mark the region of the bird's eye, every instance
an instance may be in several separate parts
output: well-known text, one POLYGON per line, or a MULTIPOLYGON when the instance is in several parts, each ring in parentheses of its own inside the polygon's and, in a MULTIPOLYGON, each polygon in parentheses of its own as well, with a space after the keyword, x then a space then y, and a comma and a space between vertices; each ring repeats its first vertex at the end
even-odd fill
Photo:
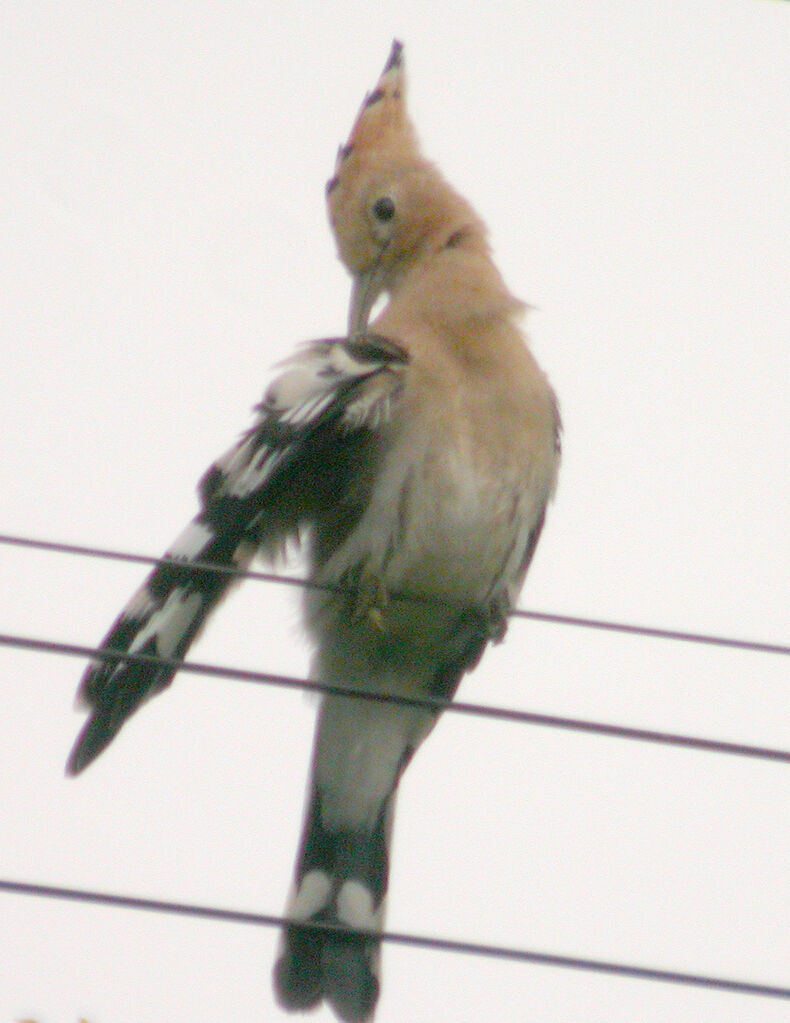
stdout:
POLYGON ((384 196, 377 199, 372 206, 372 211, 375 218, 381 223, 385 223, 391 220, 395 213, 395 202, 388 196, 384 196))

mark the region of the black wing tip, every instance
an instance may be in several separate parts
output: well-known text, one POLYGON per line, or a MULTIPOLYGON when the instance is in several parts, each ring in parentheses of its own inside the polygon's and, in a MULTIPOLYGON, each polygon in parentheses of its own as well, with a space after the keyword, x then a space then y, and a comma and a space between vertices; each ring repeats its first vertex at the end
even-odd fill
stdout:
POLYGON ((82 773, 87 766, 91 763, 97 754, 91 754, 81 743, 77 743, 72 750, 66 763, 65 772, 66 776, 71 777, 75 777, 82 773))
POLYGON ((94 713, 89 718, 80 733, 73 747, 66 764, 65 772, 67 776, 74 777, 83 772, 103 751, 110 743, 119 730, 111 728, 94 713))

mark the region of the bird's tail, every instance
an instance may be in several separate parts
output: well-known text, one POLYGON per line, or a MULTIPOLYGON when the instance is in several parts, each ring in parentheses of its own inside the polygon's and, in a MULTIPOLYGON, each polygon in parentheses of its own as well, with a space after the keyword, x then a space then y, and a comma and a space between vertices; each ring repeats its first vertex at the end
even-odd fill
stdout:
MULTIPOLYGON (((289 1010, 307 1009, 326 999, 341 1020, 357 1023, 371 1019, 379 992, 380 934, 383 930, 390 861, 390 849, 397 782, 436 716, 429 710, 380 701, 327 694, 324 699, 318 721, 306 815, 291 895, 285 913, 287 920, 274 973, 275 992, 282 1007, 289 1010)), ((367 681, 367 688, 386 693, 402 686, 397 677, 412 673, 412 664, 382 665, 365 644, 355 643, 353 634, 361 628, 348 623, 345 636, 341 628, 320 648, 313 667, 314 678, 352 685, 367 681)))
POLYGON ((275 988, 281 1005, 288 1010, 306 1010, 326 999, 341 1020, 358 1023, 371 1018, 379 993, 380 942, 375 935, 383 929, 389 866, 389 845, 394 799, 391 795, 373 829, 330 831, 322 822, 319 794, 315 790, 305 826, 294 885, 285 914, 292 922, 284 928, 274 975, 275 988), (327 925, 319 929, 299 924, 327 925))
POLYGON ((90 709, 90 715, 79 735, 67 763, 67 773, 74 775, 80 772, 106 748, 125 722, 143 702, 167 686, 178 668, 172 663, 181 659, 207 619, 234 581, 233 569, 244 569, 256 549, 239 534, 218 531, 198 516, 181 534, 165 556, 168 562, 155 568, 122 611, 102 643, 102 648, 113 654, 132 654, 135 658, 111 657, 94 660, 83 675, 78 693, 78 702, 90 709))
POLYGON ((287 1010, 309 1009, 325 999, 343 1021, 362 1023, 372 1017, 379 991, 380 934, 384 926, 395 799, 399 779, 438 718, 436 709, 386 699, 386 695, 451 698, 463 672, 474 666, 491 634, 491 614, 475 609, 452 611, 407 602, 389 605, 390 623, 407 621, 420 638, 416 643, 393 627, 384 639, 379 627, 347 613, 334 595, 319 594, 324 614, 320 645, 313 664, 313 677, 323 682, 378 694, 385 699, 366 699, 330 694, 324 697, 318 721, 303 835, 273 980, 280 1004, 287 1010))

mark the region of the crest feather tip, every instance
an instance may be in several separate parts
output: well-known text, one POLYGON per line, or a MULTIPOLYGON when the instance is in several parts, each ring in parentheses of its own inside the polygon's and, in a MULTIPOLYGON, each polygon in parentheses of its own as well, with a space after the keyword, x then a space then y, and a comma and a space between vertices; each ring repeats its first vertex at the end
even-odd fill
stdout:
POLYGON ((385 74, 390 71, 401 66, 403 60, 402 56, 403 44, 398 40, 394 38, 388 59, 383 72, 385 74))

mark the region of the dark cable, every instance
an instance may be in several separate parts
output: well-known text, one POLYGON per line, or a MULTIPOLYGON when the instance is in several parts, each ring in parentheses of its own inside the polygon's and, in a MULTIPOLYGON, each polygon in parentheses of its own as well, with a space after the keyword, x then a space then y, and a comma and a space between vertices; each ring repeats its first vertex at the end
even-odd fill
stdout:
MULTIPOLYGON (((658 628, 582 617, 516 609, 510 612, 512 617, 528 619, 554 624, 568 625, 677 641, 720 646, 756 652, 790 655, 790 645, 754 641, 683 631, 658 628)), ((157 566, 176 565, 183 569, 185 564, 183 559, 142 555, 99 548, 0 534, 0 543, 34 549, 157 566)), ((301 578, 274 573, 245 570, 209 562, 194 561, 189 564, 196 570, 206 570, 235 577, 302 587, 335 590, 342 588, 312 582, 301 578)), ((394 595, 400 598, 425 603, 436 603, 437 599, 413 595, 394 595)))
POLYGON ((790 655, 790 645, 752 641, 720 636, 615 622, 603 620, 515 609, 513 616, 555 624, 561 624, 635 635, 646 637, 717 646, 755 652, 790 655))
MULTIPOLYGON (((790 999, 790 988, 692 973, 665 970, 607 961, 552 954, 501 946, 395 932, 376 932, 316 922, 299 923, 306 929, 328 933, 349 933, 376 937, 388 943, 456 953, 465 954, 616 975, 639 979, 686 985, 755 996, 790 999)), ((183 915, 232 923, 279 927, 288 922, 283 917, 207 906, 108 894, 97 892, 0 880, 0 890, 8 893, 107 905, 122 908, 183 915)))
POLYGON ((128 652, 70 644, 15 635, 0 634, 0 645, 49 653, 139 664, 152 664, 190 673, 259 684, 263 684, 428 709, 436 711, 460 713, 495 719, 699 750, 781 762, 790 764, 790 751, 637 728, 470 703, 426 697, 413 697, 377 692, 274 674, 128 652))

